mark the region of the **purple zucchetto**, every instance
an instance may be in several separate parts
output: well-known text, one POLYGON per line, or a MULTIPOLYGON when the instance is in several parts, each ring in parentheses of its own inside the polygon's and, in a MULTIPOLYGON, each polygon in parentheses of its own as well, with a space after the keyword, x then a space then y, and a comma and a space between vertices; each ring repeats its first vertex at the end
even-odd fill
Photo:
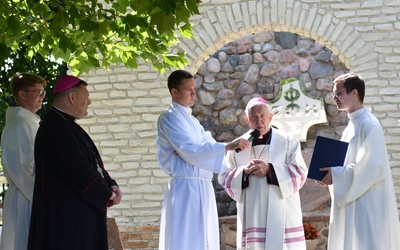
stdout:
POLYGON ((61 76, 57 81, 53 90, 54 95, 55 94, 61 92, 62 92, 71 88, 78 84, 78 83, 82 80, 77 77, 68 75, 64 76, 61 76))
POLYGON ((248 103, 247 104, 248 108, 249 107, 257 103, 261 103, 268 104, 268 102, 264 99, 260 97, 255 97, 251 99, 250 99, 248 103))
POLYGON ((263 104, 267 105, 267 106, 269 110, 268 102, 264 99, 260 97, 255 97, 251 99, 250 99, 246 106, 245 111, 247 117, 249 115, 249 111, 254 105, 259 104, 263 104))

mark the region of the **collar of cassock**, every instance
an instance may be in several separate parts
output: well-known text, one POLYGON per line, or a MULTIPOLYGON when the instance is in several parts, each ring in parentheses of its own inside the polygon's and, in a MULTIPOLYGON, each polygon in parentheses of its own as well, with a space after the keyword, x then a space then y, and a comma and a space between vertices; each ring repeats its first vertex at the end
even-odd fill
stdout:
POLYGON ((59 108, 55 106, 54 105, 51 109, 59 115, 64 119, 68 121, 74 122, 76 119, 76 118, 66 113, 62 110, 59 108))
POLYGON ((268 132, 265 134, 264 134, 262 138, 258 137, 260 138, 254 138, 252 144, 252 146, 261 145, 270 144, 271 138, 272 129, 270 128, 268 132))

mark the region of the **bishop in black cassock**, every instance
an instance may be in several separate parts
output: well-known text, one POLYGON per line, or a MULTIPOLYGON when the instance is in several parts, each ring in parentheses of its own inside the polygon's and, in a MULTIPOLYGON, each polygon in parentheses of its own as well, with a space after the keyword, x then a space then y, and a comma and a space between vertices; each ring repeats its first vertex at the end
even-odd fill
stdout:
POLYGON ((36 173, 28 248, 30 250, 108 250, 106 215, 107 207, 118 204, 122 195, 116 183, 104 168, 100 155, 89 135, 74 121, 87 115, 87 107, 90 103, 89 94, 86 88, 87 84, 74 76, 63 76, 56 84, 54 91, 56 95, 54 105, 45 116, 36 136, 35 147, 35 157, 36 173))

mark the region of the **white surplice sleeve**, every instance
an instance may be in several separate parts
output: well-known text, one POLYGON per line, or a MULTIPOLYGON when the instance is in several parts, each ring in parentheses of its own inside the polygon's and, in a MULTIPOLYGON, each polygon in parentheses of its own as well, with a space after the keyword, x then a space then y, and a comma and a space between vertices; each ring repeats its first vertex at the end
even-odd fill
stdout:
POLYGON ((224 188, 230 197, 234 200, 240 203, 243 203, 243 192, 242 188, 243 176, 243 172, 246 165, 236 166, 237 164, 234 155, 235 152, 229 151, 226 156, 223 162, 223 167, 221 172, 218 177, 218 181, 224 188))
POLYGON ((270 163, 272 163, 278 180, 279 186, 280 191, 283 199, 285 199, 293 194, 297 193, 302 188, 305 183, 308 170, 303 158, 301 151, 301 147, 299 142, 295 138, 290 135, 286 135, 283 139, 277 132, 276 140, 273 144, 270 154, 270 163))
POLYGON ((337 167, 331 168, 334 186, 333 190, 335 197, 335 201, 338 206, 343 206, 358 199, 377 183, 381 181, 387 177, 387 171, 384 170, 387 168, 388 163, 386 153, 387 155, 383 133, 380 127, 371 124, 362 134, 366 135, 365 139, 358 138, 361 146, 353 145, 348 149, 357 151, 350 155, 350 159, 346 159, 347 163, 346 167, 337 167))

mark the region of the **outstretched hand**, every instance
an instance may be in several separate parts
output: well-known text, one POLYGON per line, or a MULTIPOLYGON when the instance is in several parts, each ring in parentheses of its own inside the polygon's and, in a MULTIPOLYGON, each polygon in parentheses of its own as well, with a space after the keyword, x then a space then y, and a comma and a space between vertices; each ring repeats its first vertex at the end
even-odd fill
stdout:
POLYGON ((247 140, 243 138, 238 138, 234 140, 226 145, 226 151, 233 150, 237 149, 235 148, 240 148, 241 152, 250 146, 250 142, 247 140))

